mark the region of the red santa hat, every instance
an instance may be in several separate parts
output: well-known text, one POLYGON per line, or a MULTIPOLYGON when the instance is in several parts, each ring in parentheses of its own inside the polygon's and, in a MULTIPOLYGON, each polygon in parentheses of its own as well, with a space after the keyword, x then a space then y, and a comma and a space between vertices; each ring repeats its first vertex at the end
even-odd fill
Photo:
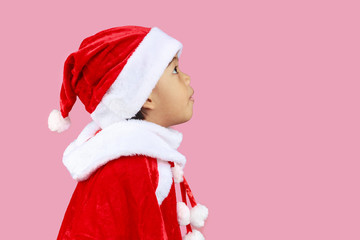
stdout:
POLYGON ((74 52, 67 57, 64 66, 63 80, 60 95, 60 111, 55 109, 50 114, 48 120, 48 126, 50 130, 60 132, 65 131, 70 125, 69 113, 78 97, 85 106, 86 110, 91 114, 91 118, 103 129, 116 122, 135 116, 145 102, 168 65, 176 54, 180 57, 183 45, 177 40, 168 35, 157 27, 150 28, 138 26, 122 26, 112 28, 102 31, 83 40, 78 51, 74 52))

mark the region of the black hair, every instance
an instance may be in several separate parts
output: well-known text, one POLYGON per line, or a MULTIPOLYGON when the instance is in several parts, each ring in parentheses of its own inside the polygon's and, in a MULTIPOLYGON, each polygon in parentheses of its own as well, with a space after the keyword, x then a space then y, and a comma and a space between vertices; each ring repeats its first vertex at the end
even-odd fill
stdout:
MULTIPOLYGON (((136 114, 136 115, 131 118, 130 119, 146 120, 145 119, 145 113, 143 112, 143 108, 141 108, 136 114)), ((125 119, 128 120, 129 120, 129 119, 125 119)))

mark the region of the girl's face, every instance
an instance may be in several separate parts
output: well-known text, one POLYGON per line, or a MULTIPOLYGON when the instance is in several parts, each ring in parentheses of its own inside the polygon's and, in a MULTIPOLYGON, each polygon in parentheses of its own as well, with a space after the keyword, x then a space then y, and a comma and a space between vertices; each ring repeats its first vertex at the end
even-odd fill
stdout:
POLYGON ((145 111, 145 120, 153 122, 165 127, 171 126, 185 122, 191 119, 193 112, 193 108, 194 100, 190 97, 193 95, 194 91, 190 84, 190 76, 186 74, 179 69, 179 61, 176 54, 165 70, 143 107, 145 111))

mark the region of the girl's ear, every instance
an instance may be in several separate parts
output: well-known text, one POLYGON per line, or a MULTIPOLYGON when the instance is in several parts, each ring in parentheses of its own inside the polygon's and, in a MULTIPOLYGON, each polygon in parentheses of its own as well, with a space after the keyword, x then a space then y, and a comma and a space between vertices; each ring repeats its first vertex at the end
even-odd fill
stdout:
POLYGON ((153 99, 152 101, 152 96, 150 95, 147 99, 145 103, 143 104, 142 108, 144 108, 146 110, 150 109, 151 110, 155 108, 155 105, 153 99))

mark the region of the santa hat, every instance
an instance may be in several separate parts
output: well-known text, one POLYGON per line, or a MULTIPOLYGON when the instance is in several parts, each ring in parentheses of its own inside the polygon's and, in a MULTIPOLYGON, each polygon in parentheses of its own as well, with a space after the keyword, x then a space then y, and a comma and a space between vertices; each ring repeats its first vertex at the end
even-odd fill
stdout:
POLYGON ((48 126, 50 130, 60 132, 65 131, 70 125, 69 113, 78 97, 85 106, 86 110, 91 114, 91 118, 103 129, 116 122, 133 117, 141 108, 150 94, 166 68, 176 54, 180 57, 183 45, 177 40, 168 35, 157 27, 150 28, 138 26, 123 26, 112 28, 102 31, 83 40, 78 51, 74 52, 67 57, 64 66, 63 80, 60 95, 60 111, 55 109, 50 114, 48 120, 48 126))

